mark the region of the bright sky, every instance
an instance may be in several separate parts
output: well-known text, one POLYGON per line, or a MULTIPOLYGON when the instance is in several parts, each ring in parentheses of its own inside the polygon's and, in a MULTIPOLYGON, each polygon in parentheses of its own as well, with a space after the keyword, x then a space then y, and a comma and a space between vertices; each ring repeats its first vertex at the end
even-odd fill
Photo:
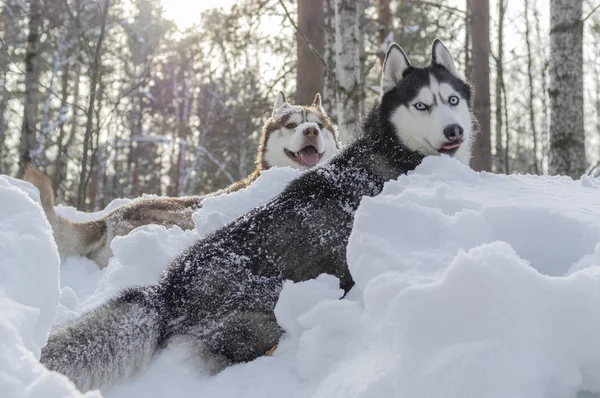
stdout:
POLYGON ((211 8, 230 8, 235 2, 235 0, 161 0, 165 13, 165 17, 174 21, 181 30, 188 28, 199 22, 201 12, 211 8))

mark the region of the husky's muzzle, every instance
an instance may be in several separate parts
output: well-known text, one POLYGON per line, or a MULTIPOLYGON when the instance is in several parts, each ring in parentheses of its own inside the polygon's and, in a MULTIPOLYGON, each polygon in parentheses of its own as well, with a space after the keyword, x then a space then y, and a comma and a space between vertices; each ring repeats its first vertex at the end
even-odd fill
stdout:
POLYGON ((318 151, 320 131, 315 127, 308 127, 302 131, 303 139, 300 151, 294 152, 284 148, 285 154, 295 162, 303 166, 310 167, 317 165, 321 159, 324 153, 319 153, 318 151))
POLYGON ((456 124, 452 124, 444 128, 444 135, 448 141, 442 144, 441 148, 438 149, 438 152, 452 156, 456 153, 460 146, 463 142, 464 133, 464 129, 460 125, 456 124))

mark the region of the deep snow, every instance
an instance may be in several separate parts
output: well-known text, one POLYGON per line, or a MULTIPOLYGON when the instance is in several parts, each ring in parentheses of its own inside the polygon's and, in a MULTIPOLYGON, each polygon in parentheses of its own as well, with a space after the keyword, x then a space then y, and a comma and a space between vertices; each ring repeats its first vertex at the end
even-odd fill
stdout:
MULTIPOLYGON (((273 357, 263 357, 250 363, 234 366, 215 376, 208 376, 184 347, 175 344, 157 354, 150 367, 132 379, 103 393, 106 398, 145 397, 350 397, 571 398, 581 389, 600 390, 600 181, 586 176, 577 182, 565 177, 509 176, 476 173, 453 159, 427 158, 415 172, 388 183, 379 197, 362 199, 348 247, 348 263, 357 284, 343 301, 336 279, 326 274, 305 283, 286 283, 275 311, 278 321, 287 332, 273 357)), ((38 194, 29 184, 0 176, 0 335, 0 397, 80 397, 64 377, 47 371, 36 360, 55 315, 55 325, 82 314, 126 286, 155 282, 165 264, 187 245, 272 197, 301 172, 290 169, 270 169, 246 190, 206 200, 204 207, 195 214, 196 231, 146 226, 113 241, 115 257, 103 271, 87 258, 66 258, 60 272, 60 299, 58 287, 58 256, 41 209, 35 203, 38 194)), ((58 213, 73 220, 89 217, 70 208, 57 208, 58 213)))

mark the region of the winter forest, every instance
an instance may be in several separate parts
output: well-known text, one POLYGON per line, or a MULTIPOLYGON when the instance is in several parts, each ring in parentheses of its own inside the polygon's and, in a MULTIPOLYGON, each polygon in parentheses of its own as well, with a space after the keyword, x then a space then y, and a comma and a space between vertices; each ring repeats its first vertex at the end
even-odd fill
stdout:
POLYGON ((99 210, 116 197, 136 197, 144 193, 175 196, 212 192, 242 178, 252 171, 262 123, 269 117, 276 94, 282 90, 294 104, 310 104, 316 92, 322 93, 325 108, 338 127, 344 143, 356 136, 360 119, 378 96, 382 60, 390 42, 398 42, 413 60, 427 63, 431 42, 437 36, 448 45, 460 70, 475 87, 474 108, 480 127, 471 168, 501 173, 566 174, 576 178, 593 169, 600 159, 600 18, 599 3, 591 0, 257 0, 183 2, 168 0, 3 0, 0 11, 0 173, 19 176, 29 161, 51 176, 58 202, 86 210, 99 210), (570 52, 558 51, 554 32, 569 31, 570 52))

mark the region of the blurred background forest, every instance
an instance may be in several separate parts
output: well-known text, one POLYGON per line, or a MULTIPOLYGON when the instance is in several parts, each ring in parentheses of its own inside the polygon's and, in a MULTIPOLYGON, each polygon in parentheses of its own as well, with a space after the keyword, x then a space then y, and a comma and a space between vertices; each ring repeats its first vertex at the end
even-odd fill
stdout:
POLYGON ((357 134, 357 124, 378 95, 382 59, 392 40, 400 44, 416 64, 429 62, 431 41, 439 36, 451 50, 461 71, 475 86, 474 110, 482 126, 471 167, 502 173, 566 174, 576 177, 593 168, 600 158, 600 15, 598 1, 578 0, 232 0, 191 2, 168 0, 3 0, 0 8, 0 173, 19 176, 27 162, 32 162, 51 176, 58 202, 89 210, 101 209, 114 198, 139 196, 143 193, 173 196, 211 192, 248 175, 252 171, 262 123, 269 117, 278 91, 286 92, 291 103, 310 104, 316 92, 323 92, 324 107, 339 127, 342 139, 347 141, 357 134))

